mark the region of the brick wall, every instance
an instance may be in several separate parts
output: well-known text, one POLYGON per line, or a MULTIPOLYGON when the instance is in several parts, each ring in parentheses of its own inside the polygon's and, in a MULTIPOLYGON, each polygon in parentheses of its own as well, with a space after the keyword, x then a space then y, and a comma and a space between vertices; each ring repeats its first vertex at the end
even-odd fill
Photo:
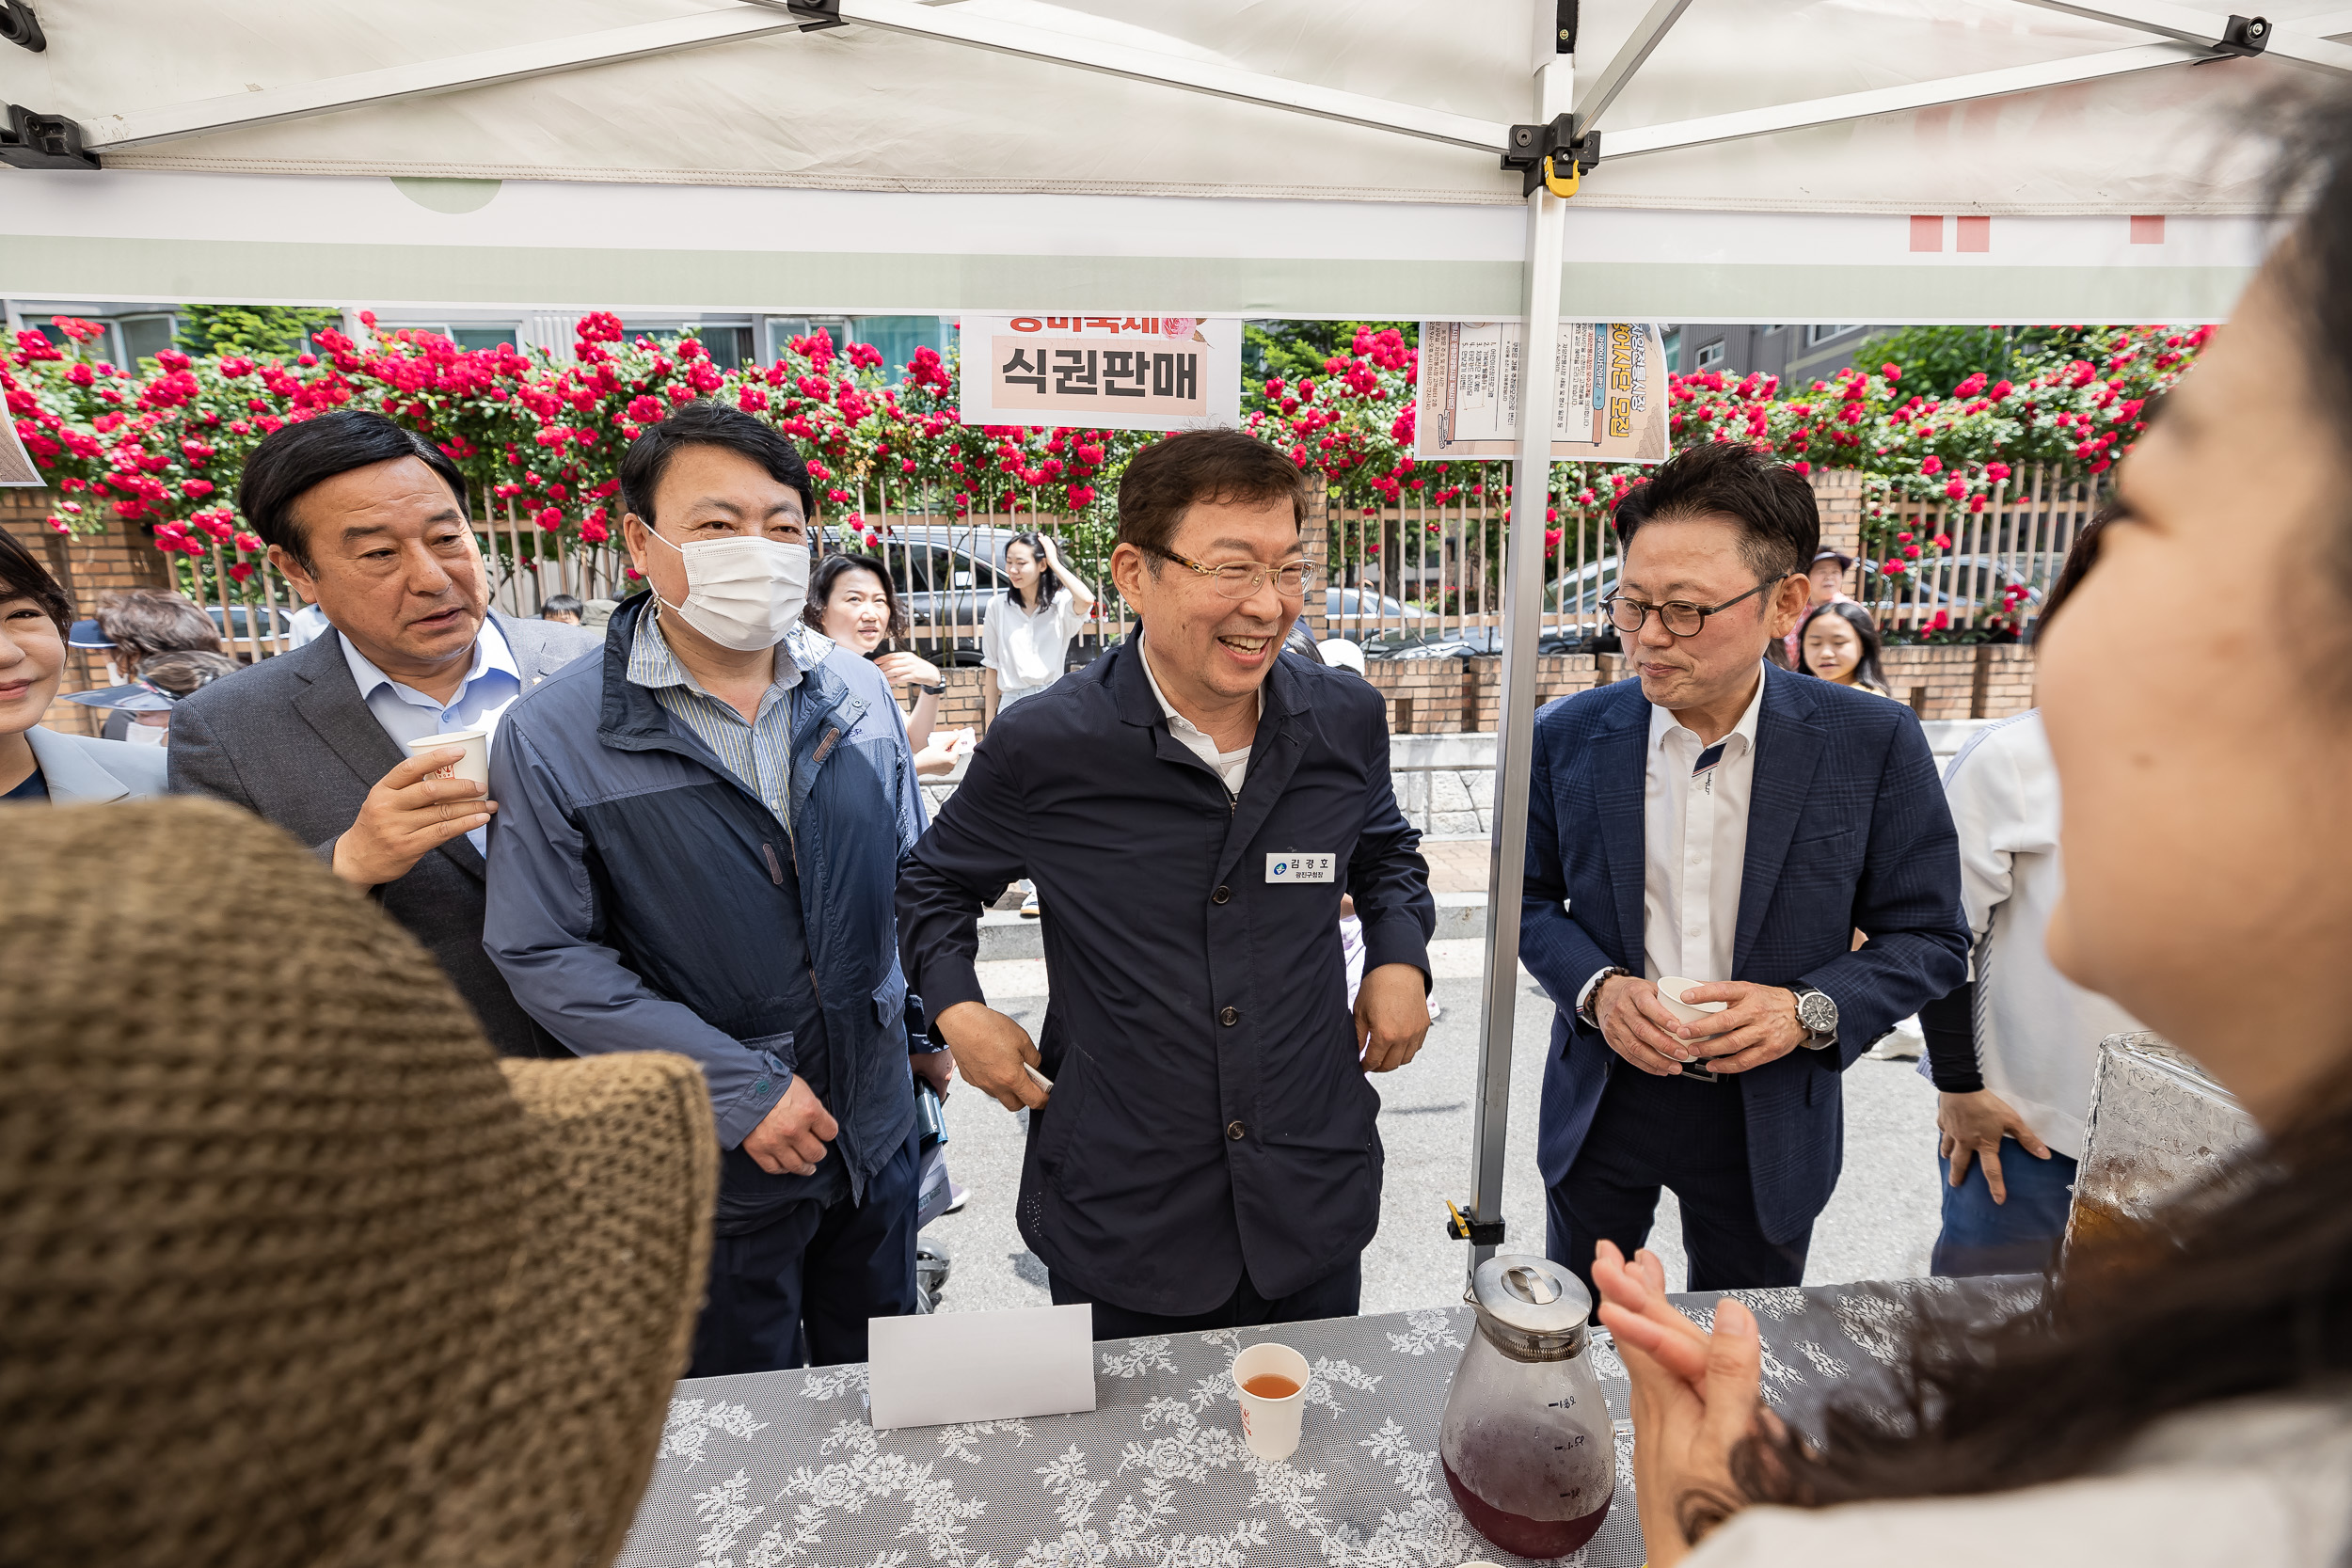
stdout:
MULTIPOLYGON (((69 537, 54 533, 44 521, 56 503, 49 490, 0 489, 0 526, 34 552, 65 588, 81 616, 93 613, 100 594, 109 589, 170 587, 167 562, 144 533, 112 523, 103 533, 69 537)), ((63 701, 63 693, 96 689, 107 684, 105 657, 69 649, 60 699, 52 705, 43 721, 48 728, 68 733, 97 735, 105 718, 103 711, 63 701)))
POLYGON ((1990 719, 2009 717, 2033 706, 2035 679, 2032 649, 2024 645, 1986 645, 1971 646, 1914 646, 1884 649, 1881 660, 1892 695, 1913 706, 1922 720, 1990 719))

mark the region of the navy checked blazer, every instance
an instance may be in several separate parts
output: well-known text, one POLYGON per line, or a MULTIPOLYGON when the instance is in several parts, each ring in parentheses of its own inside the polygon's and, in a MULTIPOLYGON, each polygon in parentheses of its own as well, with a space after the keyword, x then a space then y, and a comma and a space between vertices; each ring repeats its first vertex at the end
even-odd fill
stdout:
MULTIPOLYGON (((1777 1244, 1802 1233, 1828 1202, 1842 1164, 1841 1071, 1893 1025, 1965 978, 1967 946, 1955 831, 1921 724, 1908 707, 1883 697, 1766 666, 1731 979, 1786 987, 1808 983, 1838 1005, 1839 1039, 1825 1051, 1802 1050, 1693 1093, 1740 1093, 1743 1103, 1750 1173, 1761 1228, 1777 1244), (1851 949, 1855 928, 1869 940, 1851 949)), ((1632 1071, 1573 1010, 1581 988, 1605 966, 1644 972, 1645 750, 1652 706, 1633 678, 1549 704, 1535 718, 1519 957, 1557 1006, 1543 1088, 1537 1159, 1548 1185, 1559 1183, 1572 1167, 1612 1071, 1632 1071)))

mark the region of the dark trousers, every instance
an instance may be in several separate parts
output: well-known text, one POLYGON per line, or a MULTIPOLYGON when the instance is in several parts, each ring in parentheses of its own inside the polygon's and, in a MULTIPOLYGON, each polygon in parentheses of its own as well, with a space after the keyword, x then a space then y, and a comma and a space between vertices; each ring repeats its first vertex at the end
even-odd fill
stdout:
POLYGON ((1611 1074, 1591 1128, 1567 1175, 1549 1190, 1548 1257, 1574 1271, 1589 1289, 1597 1242, 1607 1238, 1629 1257, 1649 1237, 1661 1187, 1675 1192, 1680 1207, 1691 1291, 1801 1285, 1812 1227, 1785 1243, 1767 1241, 1756 1214, 1740 1088, 1735 1077, 1712 1084, 1649 1075, 1621 1064, 1611 1074))
POLYGON ((905 1315, 917 1310, 914 1262, 919 1161, 917 1134, 914 1133, 867 1185, 863 1201, 801 1202, 781 1209, 772 1222, 748 1233, 718 1235, 714 1240, 707 1298, 696 1326, 689 1377, 716 1376, 867 1360, 868 1318, 905 1315))
POLYGON ((1941 1230, 1932 1251, 1931 1275, 1945 1277, 2041 1273, 2056 1262, 2069 1215, 2078 1163, 2054 1150, 2046 1161, 2033 1157, 2012 1137, 2003 1137, 1999 1150, 2006 1201, 1995 1205, 1980 1161, 1973 1158, 1961 1186, 1949 1184, 1949 1160, 1938 1154, 1939 1168, 1943 1174, 1941 1230))
MULTIPOLYGON (((1232 1295, 1219 1307, 1198 1315, 1168 1316, 1140 1312, 1093 1300, 1093 1338, 1098 1340, 1165 1335, 1356 1316, 1360 1300, 1360 1254, 1340 1269, 1295 1292, 1270 1299, 1260 1294, 1246 1272, 1232 1295)), ((1088 1304, 1091 1299, 1049 1271, 1049 1290, 1054 1305, 1088 1304)))

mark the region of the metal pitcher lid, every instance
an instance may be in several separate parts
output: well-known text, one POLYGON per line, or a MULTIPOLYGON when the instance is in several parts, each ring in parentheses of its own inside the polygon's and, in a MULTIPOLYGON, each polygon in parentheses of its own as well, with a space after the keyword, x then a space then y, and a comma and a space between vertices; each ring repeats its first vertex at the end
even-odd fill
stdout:
POLYGON ((1498 1254, 1476 1267, 1470 1295, 1484 1321, 1534 1340, 1561 1341, 1563 1349, 1581 1348, 1581 1337, 1588 1324, 1592 1308, 1590 1293, 1573 1274, 1540 1255, 1498 1254))

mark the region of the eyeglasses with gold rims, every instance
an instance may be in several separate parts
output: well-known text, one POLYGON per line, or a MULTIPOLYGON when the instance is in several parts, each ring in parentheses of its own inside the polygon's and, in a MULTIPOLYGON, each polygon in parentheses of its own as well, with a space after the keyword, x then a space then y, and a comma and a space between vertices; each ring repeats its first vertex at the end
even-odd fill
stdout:
POLYGON ((1777 586, 1778 580, 1762 582, 1739 596, 1712 606, 1700 606, 1678 600, 1657 604, 1624 597, 1613 591, 1602 602, 1612 624, 1622 633, 1638 634, 1652 612, 1657 614, 1667 632, 1678 638, 1690 638, 1702 631, 1708 618, 1777 586))
POLYGON ((1254 594, 1263 584, 1271 578, 1277 593, 1285 599, 1301 599, 1317 585, 1314 565, 1307 561, 1291 561, 1278 566, 1253 561, 1226 562, 1212 567, 1159 546, 1144 546, 1146 551, 1211 579, 1220 594, 1230 599, 1242 600, 1254 594))

